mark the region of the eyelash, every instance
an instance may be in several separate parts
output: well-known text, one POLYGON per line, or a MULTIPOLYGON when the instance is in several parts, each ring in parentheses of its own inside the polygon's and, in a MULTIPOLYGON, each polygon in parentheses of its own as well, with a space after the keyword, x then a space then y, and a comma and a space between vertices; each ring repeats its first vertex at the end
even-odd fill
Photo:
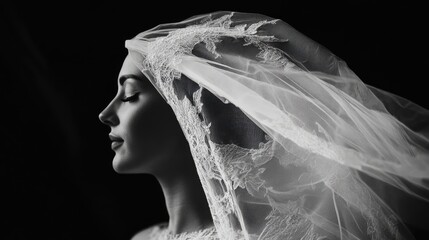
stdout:
POLYGON ((127 97, 126 97, 120 100, 123 102, 132 102, 138 99, 138 97, 139 93, 136 93, 131 96, 127 97))

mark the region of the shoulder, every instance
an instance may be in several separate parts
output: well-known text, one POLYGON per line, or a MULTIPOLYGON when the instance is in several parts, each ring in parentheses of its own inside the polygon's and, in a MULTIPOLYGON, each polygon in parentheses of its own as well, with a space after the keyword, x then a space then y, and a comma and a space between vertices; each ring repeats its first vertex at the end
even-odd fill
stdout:
POLYGON ((130 239, 133 240, 149 240, 151 236, 153 236, 158 232, 163 229, 167 226, 167 223, 161 223, 149 227, 138 232, 130 239))

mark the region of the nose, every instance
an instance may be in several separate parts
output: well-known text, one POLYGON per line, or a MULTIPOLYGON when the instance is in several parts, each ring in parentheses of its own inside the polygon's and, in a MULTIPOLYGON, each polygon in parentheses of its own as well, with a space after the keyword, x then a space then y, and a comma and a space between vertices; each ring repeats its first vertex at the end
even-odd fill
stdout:
POLYGON ((99 114, 99 118, 102 123, 109 126, 115 126, 119 124, 119 119, 114 110, 113 102, 112 102, 99 114))

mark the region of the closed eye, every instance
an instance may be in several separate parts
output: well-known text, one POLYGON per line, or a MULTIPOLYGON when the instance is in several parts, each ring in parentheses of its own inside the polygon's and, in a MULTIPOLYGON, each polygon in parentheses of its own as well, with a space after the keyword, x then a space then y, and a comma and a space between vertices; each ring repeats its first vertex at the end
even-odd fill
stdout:
POLYGON ((137 100, 139 95, 139 92, 136 93, 130 96, 126 97, 120 100, 123 102, 133 102, 137 100))

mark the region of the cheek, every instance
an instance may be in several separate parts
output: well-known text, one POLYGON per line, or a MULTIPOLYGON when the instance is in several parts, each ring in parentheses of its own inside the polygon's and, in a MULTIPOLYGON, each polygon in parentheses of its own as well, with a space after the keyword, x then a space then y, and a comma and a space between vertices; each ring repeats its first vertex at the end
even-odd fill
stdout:
POLYGON ((153 130, 159 128, 159 127, 153 124, 157 123, 155 122, 156 116, 154 113, 156 112, 156 105, 152 98, 148 96, 143 98, 135 105, 130 107, 126 113, 123 124, 124 124, 125 136, 129 146, 133 146, 133 150, 141 149, 148 145, 154 137, 156 132, 153 130))
POLYGON ((137 139, 145 143, 156 137, 161 129, 163 128, 163 120, 164 120, 161 116, 159 99, 158 99, 153 96, 146 96, 141 99, 140 103, 133 108, 128 115, 128 134, 132 135, 132 139, 137 139))
POLYGON ((121 131, 125 140, 124 147, 121 152, 118 152, 116 164, 122 167, 123 171, 133 172, 145 172, 153 167, 154 162, 162 163, 164 158, 169 158, 165 156, 166 135, 170 129, 167 122, 164 105, 166 105, 162 98, 158 98, 151 96, 142 96, 142 98, 133 105, 126 106, 120 116, 122 121, 120 124, 121 131))

